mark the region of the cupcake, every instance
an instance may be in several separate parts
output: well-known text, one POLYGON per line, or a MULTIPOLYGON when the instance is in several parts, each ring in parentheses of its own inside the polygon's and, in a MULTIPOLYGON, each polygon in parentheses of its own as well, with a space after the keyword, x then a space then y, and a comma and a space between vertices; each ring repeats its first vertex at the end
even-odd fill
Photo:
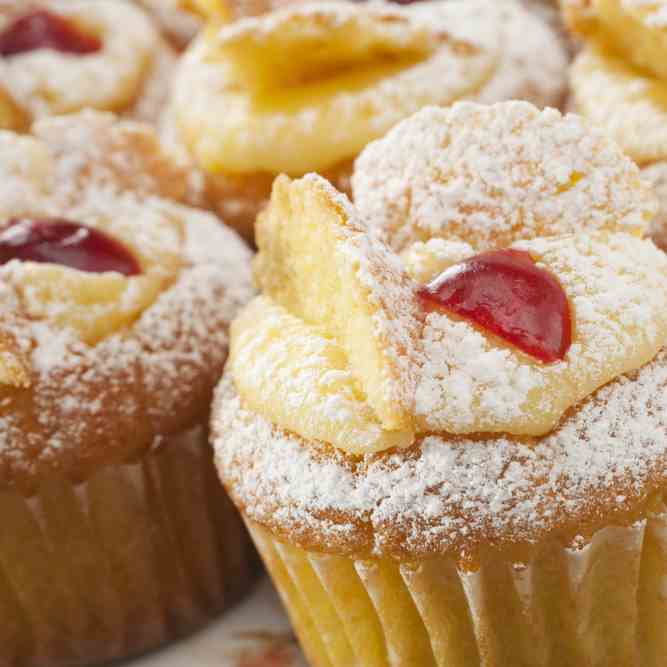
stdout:
POLYGON ((646 667, 665 663, 667 606, 663 595, 667 558, 667 516, 663 502, 666 481, 667 257, 642 235, 657 206, 634 164, 601 133, 577 118, 516 101, 487 107, 462 101, 449 109, 428 108, 404 122, 360 154, 352 180, 356 208, 320 176, 277 179, 269 206, 258 218, 256 276, 262 291, 233 322, 230 360, 215 398, 212 421, 218 471, 250 530, 313 667, 493 666, 646 667))
POLYGON ((667 112, 664 107, 667 100, 667 34, 665 30, 665 14, 667 6, 664 2, 565 0, 563 4, 565 16, 571 28, 584 38, 585 45, 572 67, 570 75, 574 110, 605 130, 642 169, 646 178, 654 184, 660 200, 661 210, 652 226, 651 233, 655 241, 664 249, 667 236, 667 193, 664 186, 667 169, 667 112))
POLYGON ((39 121, 31 136, 0 132, 0 292, 3 306, 0 324, 0 532, 0 639, 3 666, 90 665, 136 654, 191 631, 238 600, 251 587, 255 566, 254 552, 241 522, 216 477, 207 430, 212 389, 228 353, 228 323, 240 305, 250 297, 249 252, 237 236, 214 217, 170 201, 179 173, 159 151, 154 132, 134 123, 118 123, 111 127, 109 117, 89 113, 39 121))
MULTIPOLYGON (((51 115, 75 112, 87 108, 117 112, 140 120, 155 121, 167 94, 170 75, 175 61, 174 54, 147 15, 133 3, 123 0, 41 0, 36 4, 20 2, 0 2, 0 109, 0 123, 4 114, 2 100, 6 95, 21 114, 32 120, 51 115)), ((3 129, 15 129, 14 124, 6 121, 2 123, 3 129)))
POLYGON ((558 105, 563 94, 566 58, 558 38, 545 23, 517 3, 473 0, 463 3, 439 1, 401 7, 383 3, 337 3, 297 4, 262 16, 206 29, 187 51, 177 72, 165 124, 167 139, 205 173, 208 196, 227 222, 250 239, 256 215, 268 199, 274 177, 281 173, 298 176, 315 170, 342 189, 348 191, 352 162, 367 143, 384 135, 393 125, 428 104, 447 105, 462 97, 487 102, 523 97, 541 105, 558 105))

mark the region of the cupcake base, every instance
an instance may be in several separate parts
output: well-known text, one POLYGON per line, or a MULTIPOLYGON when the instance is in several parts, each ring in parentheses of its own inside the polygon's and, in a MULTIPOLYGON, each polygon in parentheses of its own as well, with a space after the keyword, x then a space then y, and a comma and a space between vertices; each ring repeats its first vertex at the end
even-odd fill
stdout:
POLYGON ((107 467, 80 485, 61 479, 43 480, 34 496, 27 498, 9 489, 0 493, 0 666, 41 667, 90 664, 138 654, 191 631, 238 600, 250 588, 256 569, 255 555, 237 514, 218 482, 205 428, 201 427, 167 439, 137 462, 107 467))
POLYGON ((403 564, 389 559, 367 560, 309 552, 275 538, 268 530, 248 520, 247 525, 282 598, 312 667, 643 667, 664 666, 667 647, 667 516, 664 509, 631 527, 609 527, 598 531, 586 545, 563 547, 554 543, 544 546, 528 564, 516 564, 489 557, 474 571, 465 570, 446 557, 403 564))

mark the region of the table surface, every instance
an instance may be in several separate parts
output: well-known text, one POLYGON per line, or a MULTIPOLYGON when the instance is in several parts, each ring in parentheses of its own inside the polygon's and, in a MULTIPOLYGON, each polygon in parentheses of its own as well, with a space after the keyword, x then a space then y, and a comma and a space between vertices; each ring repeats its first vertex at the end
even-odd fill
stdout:
POLYGON ((279 600, 267 579, 258 584, 250 598, 232 610, 221 619, 196 635, 142 658, 120 663, 117 667, 308 667, 299 650, 279 600))

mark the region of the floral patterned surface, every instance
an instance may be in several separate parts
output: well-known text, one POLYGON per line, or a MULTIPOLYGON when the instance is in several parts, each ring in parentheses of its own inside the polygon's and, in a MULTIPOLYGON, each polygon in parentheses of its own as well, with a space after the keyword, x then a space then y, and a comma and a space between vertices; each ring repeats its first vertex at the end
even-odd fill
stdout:
POLYGON ((308 667, 299 650, 279 601, 269 582, 262 581, 248 600, 233 610, 218 622, 192 637, 160 651, 117 667, 198 667, 308 667))

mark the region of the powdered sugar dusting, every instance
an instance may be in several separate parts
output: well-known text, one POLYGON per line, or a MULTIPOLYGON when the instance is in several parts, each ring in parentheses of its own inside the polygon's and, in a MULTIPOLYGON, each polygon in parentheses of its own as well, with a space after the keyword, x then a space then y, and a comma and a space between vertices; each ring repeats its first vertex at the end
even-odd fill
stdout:
POLYGON ((52 157, 49 163, 54 172, 57 183, 53 188, 61 200, 80 201, 82 192, 93 187, 97 194, 104 190, 112 192, 127 191, 146 196, 155 195, 169 199, 182 200, 186 194, 188 174, 186 170, 177 165, 165 153, 155 132, 142 124, 129 121, 118 122, 117 117, 110 113, 86 110, 79 113, 45 119, 35 122, 32 131, 34 136, 48 144, 52 157))
POLYGON ((576 232, 581 228, 642 232, 654 215, 657 206, 640 180, 637 168, 600 132, 591 128, 580 118, 570 115, 564 117, 552 109, 539 112, 532 106, 520 101, 484 107, 471 103, 458 103, 448 110, 428 108, 399 125, 383 139, 367 147, 357 161, 352 181, 355 203, 372 225, 377 226, 394 248, 401 249, 415 241, 439 237, 467 242, 478 249, 507 246, 516 239, 576 232))
POLYGON ((451 551, 473 551, 482 543, 507 544, 518 541, 536 541, 565 522, 590 519, 589 511, 603 515, 620 508, 616 496, 625 495, 628 502, 651 492, 651 484, 664 482, 666 471, 667 385, 667 360, 664 353, 633 377, 621 377, 589 398, 557 429, 537 443, 529 444, 503 437, 467 440, 436 436, 425 437, 418 447, 355 459, 277 429, 260 416, 244 409, 228 376, 219 389, 214 427, 218 467, 230 491, 247 516, 299 542, 310 543, 313 539, 320 550, 418 556, 451 551))
MULTIPOLYGON (((418 317, 415 297, 411 284, 398 257, 381 244, 374 243, 365 229, 364 233, 351 236, 342 246, 341 251, 350 261, 362 291, 353 296, 360 301, 364 300, 373 312, 373 333, 387 361, 381 380, 384 386, 381 393, 397 405, 410 407, 415 383, 413 358, 418 332, 418 317)), ((355 211, 351 218, 356 221, 357 217, 355 211)), ((353 338, 352 345, 360 343, 353 338)))
POLYGON ((0 181, 3 196, 0 200, 0 214, 5 217, 20 214, 42 199, 51 185, 54 175, 54 168, 48 149, 40 142, 31 137, 20 137, 11 132, 0 131, 0 181))
POLYGON ((468 243, 437 238, 433 238, 425 242, 416 242, 405 249, 401 256, 410 274, 418 283, 425 284, 429 282, 436 276, 449 267, 473 256, 476 252, 468 243))

